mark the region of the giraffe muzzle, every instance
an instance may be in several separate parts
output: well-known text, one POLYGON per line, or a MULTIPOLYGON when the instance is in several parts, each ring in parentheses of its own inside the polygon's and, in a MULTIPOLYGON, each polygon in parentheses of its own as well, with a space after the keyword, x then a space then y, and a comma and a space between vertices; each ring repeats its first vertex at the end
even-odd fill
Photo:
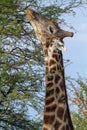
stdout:
POLYGON ((73 35, 73 32, 65 31, 61 29, 60 28, 58 35, 61 39, 65 38, 66 37, 73 37, 74 33, 73 35))

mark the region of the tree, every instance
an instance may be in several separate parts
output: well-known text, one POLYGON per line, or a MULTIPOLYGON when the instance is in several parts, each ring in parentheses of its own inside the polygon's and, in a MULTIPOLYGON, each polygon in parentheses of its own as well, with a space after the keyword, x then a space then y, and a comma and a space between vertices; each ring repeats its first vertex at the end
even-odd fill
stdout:
POLYGON ((72 96, 70 100, 73 107, 72 111, 72 115, 73 123, 75 127, 75 130, 86 130, 87 128, 87 79, 85 79, 80 76, 79 75, 77 80, 73 79, 69 79, 71 80, 68 79, 69 87, 70 86, 72 86, 70 91, 72 91, 72 96))
POLYGON ((32 116, 31 115, 30 110, 33 109, 37 114, 41 116, 41 113, 43 109, 43 93, 45 89, 44 80, 44 65, 43 54, 41 46, 35 36, 32 28, 28 22, 25 17, 24 9, 27 7, 30 7, 36 10, 40 13, 51 19, 57 20, 58 19, 60 23, 65 22, 64 19, 60 19, 61 14, 66 13, 64 14, 71 13, 71 15, 75 14, 75 12, 74 8, 75 8, 79 7, 87 3, 80 0, 71 0, 67 3, 66 1, 62 1, 54 0, 54 3, 48 3, 48 2, 44 4, 42 0, 3 0, 1 1, 0 2, 0 52, 0 129, 5 130, 34 130, 41 129, 41 119, 38 115, 35 119, 30 117, 32 116))
POLYGON ((30 129, 36 130, 39 129, 39 120, 35 121, 36 120, 32 120, 30 113, 31 107, 37 111, 40 111, 41 105, 41 103, 38 103, 42 101, 41 96, 36 92, 40 92, 42 84, 40 79, 39 78, 41 74, 43 79, 43 73, 39 73, 38 70, 42 70, 39 64, 40 63, 39 59, 40 55, 39 49, 40 49, 39 45, 37 45, 37 49, 35 49, 36 47, 34 38, 32 34, 30 29, 30 34, 26 32, 27 28, 24 16, 18 9, 17 1, 9 0, 5 0, 0 3, 1 16, 0 25, 1 31, 0 38, 1 36, 0 47, 0 97, 0 129, 4 129, 8 130, 13 129, 21 129, 25 130, 30 129), (36 69, 37 65, 39 67, 36 69), (32 36, 33 37, 33 41, 32 38, 32 36), (37 124, 35 125, 32 124, 37 124))

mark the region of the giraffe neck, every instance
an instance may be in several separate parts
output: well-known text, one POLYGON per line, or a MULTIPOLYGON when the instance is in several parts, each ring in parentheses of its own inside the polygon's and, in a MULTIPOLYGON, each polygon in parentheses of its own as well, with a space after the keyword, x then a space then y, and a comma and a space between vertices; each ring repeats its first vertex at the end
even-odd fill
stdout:
POLYGON ((65 83, 64 74, 64 70, 62 56, 62 52, 57 49, 54 45, 52 45, 47 48, 48 47, 43 47, 44 49, 45 58, 46 72, 46 95, 45 100, 44 115, 43 126, 43 130, 73 130, 73 128, 69 111, 67 100, 66 88, 65 83))

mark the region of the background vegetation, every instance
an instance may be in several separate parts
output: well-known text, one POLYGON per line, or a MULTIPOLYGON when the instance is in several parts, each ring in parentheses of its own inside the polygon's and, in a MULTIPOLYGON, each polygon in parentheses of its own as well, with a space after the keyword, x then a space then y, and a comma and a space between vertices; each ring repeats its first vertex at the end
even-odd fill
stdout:
MULTIPOLYGON (((45 89, 44 76, 44 64, 43 53, 41 45, 34 35, 34 32, 32 28, 26 19, 25 15, 24 10, 27 6, 33 9, 51 19, 58 20, 59 24, 67 24, 65 20, 60 18, 60 17, 63 13, 73 15, 77 14, 76 13, 75 9, 77 9, 82 6, 84 7, 85 4, 87 4, 86 1, 80 0, 70 0, 67 2, 64 0, 54 0, 53 2, 48 0, 45 1, 41 0, 0 0, 0 129, 3 130, 41 130, 43 114, 44 94, 45 89)), ((72 98, 69 94, 69 100, 72 105, 72 119, 74 124, 75 130, 86 130, 87 128, 87 80, 83 79, 79 76, 78 75, 78 79, 73 79, 70 77, 67 78, 67 83, 70 90, 68 91, 72 93, 72 98)))

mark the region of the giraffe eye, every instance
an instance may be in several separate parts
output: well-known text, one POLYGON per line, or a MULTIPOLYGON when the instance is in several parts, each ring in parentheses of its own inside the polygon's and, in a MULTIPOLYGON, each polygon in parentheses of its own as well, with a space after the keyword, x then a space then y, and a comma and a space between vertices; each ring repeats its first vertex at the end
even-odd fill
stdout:
POLYGON ((52 33, 53 35, 54 31, 53 27, 49 26, 49 30, 51 34, 52 33))

